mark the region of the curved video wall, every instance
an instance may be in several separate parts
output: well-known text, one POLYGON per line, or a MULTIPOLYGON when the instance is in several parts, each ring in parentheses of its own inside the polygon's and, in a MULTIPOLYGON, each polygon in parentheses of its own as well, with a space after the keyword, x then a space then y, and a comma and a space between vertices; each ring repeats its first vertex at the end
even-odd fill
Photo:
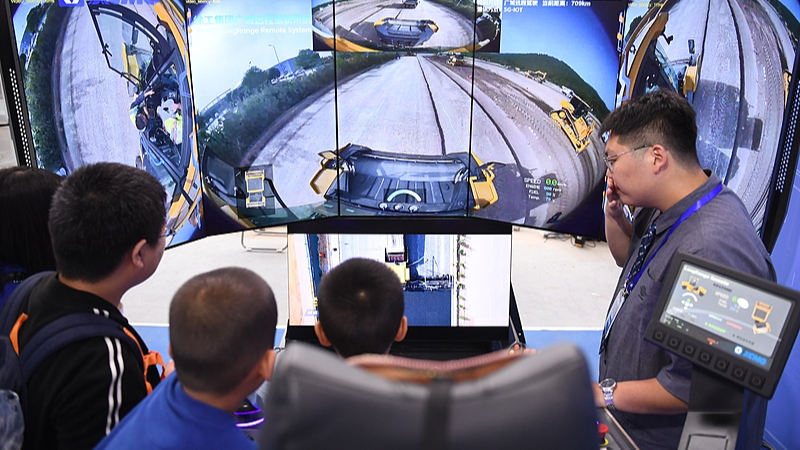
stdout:
POLYGON ((21 160, 64 174, 95 161, 116 161, 145 169, 161 180, 169 197, 167 225, 176 232, 171 245, 214 234, 335 216, 471 217, 599 238, 603 234, 604 143, 598 131, 604 118, 620 103, 654 89, 672 89, 686 96, 698 112, 700 161, 721 176, 744 200, 757 227, 766 226, 776 164, 787 153, 778 149, 786 139, 787 100, 793 79, 800 7, 797 1, 769 0, 640 1, 610 0, 376 1, 156 0, 65 0, 21 3, 7 0, 2 12, 10 30, 2 54, 6 89, 17 102, 9 109, 21 160))

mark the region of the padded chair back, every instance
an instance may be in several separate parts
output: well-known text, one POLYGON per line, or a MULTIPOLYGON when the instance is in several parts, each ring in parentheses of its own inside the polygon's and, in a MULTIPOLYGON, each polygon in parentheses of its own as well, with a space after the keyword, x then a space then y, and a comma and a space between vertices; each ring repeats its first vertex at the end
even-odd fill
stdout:
POLYGON ((543 448, 594 449, 598 447, 596 414, 586 361, 578 349, 571 344, 559 344, 536 353, 511 357, 505 351, 458 362, 423 361, 376 355, 353 358, 350 364, 328 351, 301 343, 292 343, 279 357, 266 400, 265 409, 266 418, 260 441, 263 449, 430 449, 543 448), (404 380, 389 379, 372 371, 404 380))

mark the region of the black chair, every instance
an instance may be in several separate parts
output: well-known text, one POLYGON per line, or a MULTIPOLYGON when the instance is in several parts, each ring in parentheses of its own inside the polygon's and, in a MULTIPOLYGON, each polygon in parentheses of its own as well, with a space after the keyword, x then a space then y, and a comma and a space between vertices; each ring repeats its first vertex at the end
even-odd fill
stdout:
POLYGON ((570 344, 558 344, 534 354, 513 354, 503 351, 466 359, 446 362, 410 359, 385 355, 366 355, 343 360, 331 352, 302 343, 292 343, 280 356, 268 392, 265 407, 266 417, 260 440, 262 449, 491 449, 495 448, 598 449, 596 413, 586 360, 578 349, 570 344))

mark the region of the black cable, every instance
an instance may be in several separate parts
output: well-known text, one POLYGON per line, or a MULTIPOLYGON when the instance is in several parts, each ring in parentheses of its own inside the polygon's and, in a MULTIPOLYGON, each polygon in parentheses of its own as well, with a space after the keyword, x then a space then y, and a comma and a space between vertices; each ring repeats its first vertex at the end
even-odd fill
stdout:
POLYGON ((552 232, 550 233, 546 233, 544 236, 544 240, 546 241, 551 238, 554 238, 560 241, 566 241, 570 239, 570 235, 562 233, 552 232))

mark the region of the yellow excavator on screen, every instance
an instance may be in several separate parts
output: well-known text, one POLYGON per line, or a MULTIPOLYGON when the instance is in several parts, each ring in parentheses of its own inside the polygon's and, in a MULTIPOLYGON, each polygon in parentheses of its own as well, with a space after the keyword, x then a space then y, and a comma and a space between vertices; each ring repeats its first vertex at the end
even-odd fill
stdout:
POLYGON ((576 95, 573 94, 570 100, 562 100, 560 109, 551 111, 550 116, 555 121, 570 140, 576 152, 580 153, 588 146, 592 134, 595 129, 595 122, 591 115, 592 110, 586 102, 576 95))

